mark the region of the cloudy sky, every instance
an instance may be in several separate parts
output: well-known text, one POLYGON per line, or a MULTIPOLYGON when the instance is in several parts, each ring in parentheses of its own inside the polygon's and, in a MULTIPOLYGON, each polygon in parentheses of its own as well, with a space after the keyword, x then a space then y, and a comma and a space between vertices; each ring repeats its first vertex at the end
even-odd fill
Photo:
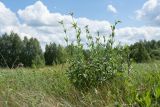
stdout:
MULTIPOLYGON (((59 25, 58 21, 64 20, 65 24, 68 29, 68 35, 70 35, 70 41, 74 41, 75 39, 73 30, 71 30, 71 17, 67 14, 74 11, 74 17, 77 22, 82 29, 85 25, 89 25, 89 27, 93 35, 98 31, 103 35, 108 35, 110 31, 110 25, 116 20, 121 20, 122 22, 118 27, 116 31, 116 40, 120 41, 123 44, 130 44, 140 40, 145 40, 143 39, 150 40, 154 39, 156 40, 160 40, 160 0, 40 0, 42 1, 34 0, 0 0, 0 34, 7 32, 13 31, 20 34, 21 38, 25 36, 37 38, 41 43, 44 50, 45 44, 51 42, 55 42, 59 44, 64 44, 64 35, 62 27, 59 25)), ((85 42, 85 35, 82 35, 82 41, 85 42)))

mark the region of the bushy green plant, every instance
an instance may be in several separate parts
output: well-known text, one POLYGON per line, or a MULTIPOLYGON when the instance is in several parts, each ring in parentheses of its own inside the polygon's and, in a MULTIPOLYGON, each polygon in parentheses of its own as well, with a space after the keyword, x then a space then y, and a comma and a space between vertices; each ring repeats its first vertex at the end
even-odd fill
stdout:
POLYGON ((37 55, 32 61, 32 68, 43 67, 44 67, 45 63, 44 58, 43 56, 37 55))
MULTIPOLYGON (((68 61, 69 65, 69 69, 67 71, 68 76, 71 82, 77 88, 81 90, 87 90, 91 88, 97 88, 97 87, 102 85, 108 80, 113 78, 118 74, 124 72, 125 68, 125 62, 123 56, 123 47, 119 46, 121 45, 116 45, 114 40, 115 34, 115 29, 117 24, 121 22, 120 21, 116 21, 111 27, 111 33, 108 40, 107 41, 106 36, 101 37, 99 32, 98 32, 96 37, 94 38, 90 32, 88 26, 85 26, 85 30, 87 41, 87 47, 90 54, 88 59, 85 59, 85 57, 83 53, 84 49, 84 44, 82 44, 81 40, 82 28, 79 27, 77 23, 72 16, 73 22, 72 21, 72 26, 75 31, 76 40, 76 44, 74 44, 72 59, 71 57, 68 61), (99 40, 102 40, 103 38, 103 43, 99 40)), ((67 30, 63 21, 60 22, 60 23, 63 27, 65 35, 66 33, 65 40, 67 43, 68 46, 69 44, 69 38, 67 34, 67 30)))

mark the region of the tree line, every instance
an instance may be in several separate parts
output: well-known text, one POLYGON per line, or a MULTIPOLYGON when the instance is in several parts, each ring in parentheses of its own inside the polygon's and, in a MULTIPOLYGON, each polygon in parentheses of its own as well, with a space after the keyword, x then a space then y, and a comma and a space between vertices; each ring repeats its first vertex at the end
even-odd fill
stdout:
POLYGON ((45 52, 43 52, 40 46, 40 45, 39 41, 35 38, 31 38, 29 39, 26 37, 22 40, 17 33, 12 32, 9 34, 6 33, 0 36, 0 67, 5 67, 14 68, 18 66, 19 64, 23 64, 24 67, 35 67, 44 66, 45 64, 48 65, 63 63, 64 61, 63 54, 64 56, 64 49, 61 45, 57 45, 54 43, 52 43, 48 45, 46 45, 46 49, 45 52))
MULTIPOLYGON (((49 65, 60 64, 65 63, 67 58, 70 57, 72 57, 73 53, 73 51, 72 51, 74 47, 72 44, 66 47, 64 47, 55 43, 51 43, 46 45, 45 48, 45 52, 42 51, 39 41, 35 38, 30 38, 30 39, 26 37, 22 40, 18 34, 13 32, 12 32, 9 34, 6 33, 0 36, 0 67, 5 67, 14 68, 18 66, 19 64, 23 64, 24 67, 40 67, 45 65, 49 65)), ((160 39, 159 41, 151 40, 153 41, 149 41, 143 40, 145 41, 140 41, 129 46, 130 54, 129 52, 129 57, 134 61, 139 63, 152 61, 153 60, 160 60, 160 39)), ((83 53, 86 59, 89 57, 90 53, 87 49, 83 51, 83 53)))
POLYGON ((137 42, 132 45, 129 46, 130 50, 130 58, 132 58, 135 62, 139 63, 146 62, 150 62, 154 60, 160 60, 160 40, 156 41, 154 40, 149 41, 143 40, 145 41, 140 40, 142 41, 137 42))

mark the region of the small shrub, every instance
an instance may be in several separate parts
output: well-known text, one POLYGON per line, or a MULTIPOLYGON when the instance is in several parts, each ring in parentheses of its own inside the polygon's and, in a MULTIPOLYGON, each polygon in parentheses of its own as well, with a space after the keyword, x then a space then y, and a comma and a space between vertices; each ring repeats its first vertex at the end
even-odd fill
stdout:
POLYGON ((32 68, 36 68, 43 67, 45 64, 44 57, 42 56, 37 55, 34 59, 33 61, 32 59, 32 68))
MULTIPOLYGON (((71 82, 77 89, 82 90, 87 90, 92 88, 96 88, 102 85, 110 79, 114 78, 119 73, 121 73, 125 71, 125 61, 123 57, 123 47, 119 45, 115 45, 114 40, 115 35, 115 31, 116 25, 121 21, 116 21, 114 25, 110 26, 112 31, 110 35, 108 40, 106 40, 106 36, 101 37, 99 32, 98 32, 96 37, 94 38, 91 34, 88 26, 85 26, 85 30, 87 41, 87 50, 89 54, 89 58, 86 59, 84 53, 84 44, 82 44, 81 39, 82 30, 72 16, 73 22, 72 21, 72 26, 75 31, 76 35, 76 44, 72 44, 74 48, 73 47, 73 52, 72 59, 71 57, 68 61, 69 65, 69 69, 67 70, 67 74, 71 82), (102 39, 103 39, 103 43, 99 41, 102 39)), ((65 35, 66 33, 65 40, 67 43, 68 46, 69 44, 69 38, 67 34, 67 31, 63 22, 62 20, 60 23, 63 26, 64 30, 65 35)))

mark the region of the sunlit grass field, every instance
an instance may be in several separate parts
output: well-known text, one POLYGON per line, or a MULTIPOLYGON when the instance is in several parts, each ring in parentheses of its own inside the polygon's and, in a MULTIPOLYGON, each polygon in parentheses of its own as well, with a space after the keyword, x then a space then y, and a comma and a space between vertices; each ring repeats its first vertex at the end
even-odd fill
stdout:
MULTIPOLYGON (((105 107, 117 107, 126 106, 126 107, 130 106, 137 107, 137 104, 147 105, 151 102, 154 102, 154 99, 159 101, 160 91, 160 62, 156 60, 156 62, 140 64, 132 64, 132 72, 128 73, 121 74, 112 80, 110 80, 103 86, 98 89, 94 89, 87 92, 81 92, 74 88, 71 84, 68 79, 65 71, 68 67, 65 65, 59 65, 51 67, 47 67, 35 69, 28 68, 8 69, 0 69, 0 107, 105 107), (156 98, 151 98, 153 93, 153 95, 158 97, 156 98), (151 93, 149 95, 146 93, 151 93)), ((156 105, 149 105, 158 107, 159 103, 153 103, 156 105)))

